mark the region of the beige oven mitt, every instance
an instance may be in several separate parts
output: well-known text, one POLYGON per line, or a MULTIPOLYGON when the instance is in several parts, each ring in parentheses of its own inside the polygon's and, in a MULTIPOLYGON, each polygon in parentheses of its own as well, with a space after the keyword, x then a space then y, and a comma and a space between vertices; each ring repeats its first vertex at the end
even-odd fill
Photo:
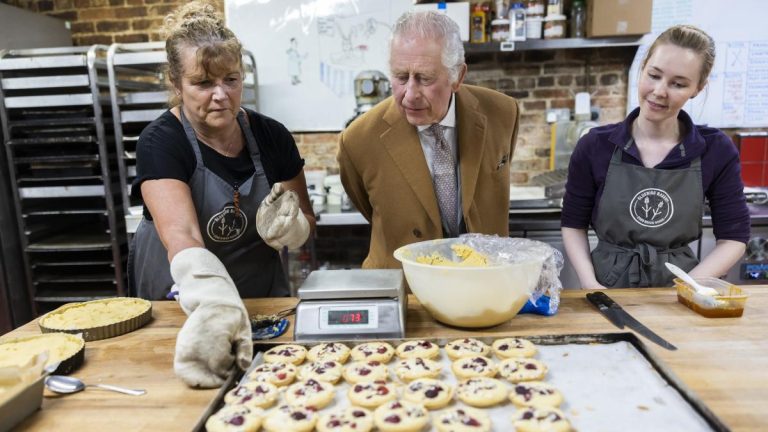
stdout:
POLYGON ((310 229, 309 223, 300 208, 298 195, 293 191, 284 189, 282 183, 275 183, 270 192, 263 200, 257 211, 256 218, 256 227, 259 234, 268 245, 279 251, 285 246, 289 249, 295 249, 301 247, 306 241, 309 235, 310 229))
POLYGON ((178 294, 179 303, 188 317, 177 337, 174 362, 175 373, 189 386, 207 388, 220 387, 236 365, 245 371, 252 360, 253 350, 250 321, 246 310, 235 285, 221 261, 211 252, 204 248, 194 247, 183 250, 175 255, 171 263, 170 269, 178 294))

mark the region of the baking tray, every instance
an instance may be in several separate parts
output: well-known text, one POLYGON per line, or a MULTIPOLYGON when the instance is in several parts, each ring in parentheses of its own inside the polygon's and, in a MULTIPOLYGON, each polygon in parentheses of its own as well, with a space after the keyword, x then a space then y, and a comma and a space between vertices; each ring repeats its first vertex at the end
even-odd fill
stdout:
MULTIPOLYGON (((632 333, 601 333, 597 334, 525 336, 539 348, 536 358, 548 365, 549 371, 544 381, 557 387, 564 394, 564 403, 560 407, 572 423, 574 430, 584 431, 603 430, 641 431, 654 430, 729 431, 728 427, 683 383, 632 333)), ((394 346, 406 340, 427 339, 441 346, 442 380, 453 384, 457 381, 450 370, 450 363, 442 347, 447 343, 460 337, 445 338, 413 338, 385 340, 394 346)), ((494 422, 494 431, 504 431, 513 429, 508 417, 516 410, 509 401, 487 411, 494 422)), ((233 381, 233 385, 220 393, 198 423, 196 430, 201 430, 208 417, 223 405, 223 395, 238 381, 233 381)), ((347 404, 345 394, 347 386, 342 379, 337 386, 337 396, 331 405, 320 412, 347 404)), ((255 357, 250 369, 263 362, 260 353, 279 343, 267 342, 254 345, 255 357)), ((475 337, 489 345, 495 340, 508 335, 496 337, 475 337)), ((351 347, 362 341, 340 341, 351 347)), ((462 405, 455 396, 452 406, 462 405)), ((308 347, 317 343, 298 343, 308 347)), ((237 376, 240 380, 248 373, 237 376)), ((390 369, 396 360, 389 362, 390 369)))

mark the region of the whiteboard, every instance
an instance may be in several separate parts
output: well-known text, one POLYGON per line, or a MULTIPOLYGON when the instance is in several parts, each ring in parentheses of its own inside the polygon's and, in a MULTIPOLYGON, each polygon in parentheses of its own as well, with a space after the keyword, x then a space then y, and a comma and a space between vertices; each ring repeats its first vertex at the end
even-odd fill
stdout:
POLYGON ((412 0, 225 0, 225 10, 228 26, 254 55, 257 66, 260 112, 281 122, 291 131, 339 131, 355 115, 354 78, 360 71, 377 70, 388 76, 388 44, 392 26, 398 17, 412 6, 412 0))
POLYGON ((653 38, 647 38, 649 44, 639 47, 629 73, 628 112, 638 106, 637 85, 640 65, 653 39, 670 26, 677 24, 692 24, 701 28, 712 36, 716 43, 716 59, 707 88, 685 106, 685 111, 689 113, 696 124, 705 124, 717 128, 754 127, 768 127, 768 28, 765 11, 768 4, 765 0, 653 0, 652 27, 653 38))

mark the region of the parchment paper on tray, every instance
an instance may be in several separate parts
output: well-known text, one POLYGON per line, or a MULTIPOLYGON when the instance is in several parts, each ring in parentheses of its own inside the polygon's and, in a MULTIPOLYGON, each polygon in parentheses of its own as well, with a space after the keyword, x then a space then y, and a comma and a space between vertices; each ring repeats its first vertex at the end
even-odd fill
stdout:
MULTIPOLYGON (((539 349, 535 357, 548 366, 548 372, 543 381, 555 387, 563 394, 564 400, 560 407, 576 431, 620 431, 624 432, 669 431, 710 431, 729 430, 698 400, 684 398, 685 390, 667 380, 668 374, 657 360, 647 358, 647 352, 634 335, 625 333, 616 334, 543 336, 530 338, 539 349)), ((491 417, 493 431, 512 431, 511 415, 520 410, 507 400, 484 411, 491 417)), ((451 370, 451 361, 442 347, 436 360, 442 364, 441 381, 454 387, 459 384, 451 370)), ((334 401, 320 413, 349 406, 346 394, 351 385, 342 380, 335 387, 336 393, 334 401)), ((455 397, 445 408, 429 411, 432 422, 447 408, 465 406, 455 397)), ((397 358, 388 363, 391 381, 399 383, 393 371, 397 358)), ((262 353, 258 353, 250 369, 263 362, 262 353)), ((443 347, 449 340, 431 340, 443 347)), ((494 339, 478 338, 490 345, 494 339)), ((402 340, 387 341, 396 347, 402 340)), ((510 392, 514 386, 497 376, 508 385, 510 392)), ((492 354, 492 360, 498 362, 502 360, 492 354)), ((344 342, 352 348, 354 343, 344 342)), ((243 380, 248 381, 247 372, 243 380)))

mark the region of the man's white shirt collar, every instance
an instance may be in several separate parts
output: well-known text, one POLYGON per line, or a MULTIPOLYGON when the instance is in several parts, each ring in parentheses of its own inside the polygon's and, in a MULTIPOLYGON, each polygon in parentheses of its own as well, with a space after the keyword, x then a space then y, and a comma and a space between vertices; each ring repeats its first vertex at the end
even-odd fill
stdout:
MULTIPOLYGON (((446 114, 443 119, 438 123, 444 127, 454 128, 456 125, 455 94, 454 92, 451 97, 449 108, 446 114)), ((417 127, 418 132, 422 132, 429 128, 432 125, 422 125, 417 127)))

